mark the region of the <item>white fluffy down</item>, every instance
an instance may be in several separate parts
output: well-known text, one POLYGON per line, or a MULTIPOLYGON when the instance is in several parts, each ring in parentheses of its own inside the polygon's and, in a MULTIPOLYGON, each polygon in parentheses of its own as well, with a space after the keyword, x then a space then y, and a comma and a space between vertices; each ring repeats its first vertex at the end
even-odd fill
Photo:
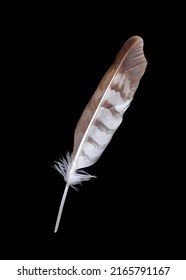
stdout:
POLYGON ((81 182, 90 180, 92 178, 96 178, 96 176, 88 174, 88 173, 80 169, 74 170, 72 170, 72 160, 70 155, 67 151, 66 158, 62 157, 58 162, 55 162, 54 168, 63 176, 65 181, 68 185, 73 186, 79 184, 81 184, 81 182))

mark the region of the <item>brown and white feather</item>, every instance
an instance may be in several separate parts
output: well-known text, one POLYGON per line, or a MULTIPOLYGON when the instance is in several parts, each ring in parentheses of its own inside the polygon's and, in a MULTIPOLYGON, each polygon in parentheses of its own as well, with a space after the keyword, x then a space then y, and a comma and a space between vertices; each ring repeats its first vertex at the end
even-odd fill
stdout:
POLYGON ((133 98, 139 82, 145 71, 147 63, 143 50, 143 41, 141 37, 135 36, 129 39, 124 45, 118 54, 116 59, 103 78, 94 94, 84 110, 77 124, 74 135, 74 145, 72 154, 67 156, 67 160, 63 159, 59 162, 56 163, 55 167, 64 177, 67 185, 63 196, 64 200, 61 204, 55 229, 55 233, 58 227, 67 191, 70 185, 76 185, 95 176, 90 175, 80 169, 93 165, 97 161, 107 146, 116 130, 122 122, 123 115, 129 106, 133 98))

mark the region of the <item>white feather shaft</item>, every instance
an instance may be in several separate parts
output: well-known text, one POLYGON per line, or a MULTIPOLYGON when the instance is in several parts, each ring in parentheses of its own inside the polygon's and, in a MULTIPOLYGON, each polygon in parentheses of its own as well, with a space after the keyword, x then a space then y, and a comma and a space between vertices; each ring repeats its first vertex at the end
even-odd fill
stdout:
POLYGON ((62 197, 61 203, 59 209, 58 215, 57 218, 54 232, 56 233, 58 229, 62 213, 64 206, 64 205, 66 198, 68 192, 69 186, 67 183, 62 197))

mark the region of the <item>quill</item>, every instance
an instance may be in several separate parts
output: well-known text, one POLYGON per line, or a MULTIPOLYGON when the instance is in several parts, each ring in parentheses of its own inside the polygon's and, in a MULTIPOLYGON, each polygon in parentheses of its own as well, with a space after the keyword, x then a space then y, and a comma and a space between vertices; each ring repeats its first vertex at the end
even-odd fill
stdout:
POLYGON ((132 100, 140 80, 144 73, 146 68, 147 62, 144 55, 143 48, 143 41, 141 37, 133 36, 125 43, 119 52, 114 62, 101 81, 91 99, 85 108, 77 124, 74 135, 74 145, 72 154, 67 153, 66 158, 63 158, 56 162, 54 166, 59 173, 63 175, 66 185, 61 202, 55 226, 55 232, 57 232, 66 197, 69 187, 91 179, 94 177, 81 169, 93 165, 99 158, 111 139, 114 133, 121 123, 123 115, 129 106, 132 100))

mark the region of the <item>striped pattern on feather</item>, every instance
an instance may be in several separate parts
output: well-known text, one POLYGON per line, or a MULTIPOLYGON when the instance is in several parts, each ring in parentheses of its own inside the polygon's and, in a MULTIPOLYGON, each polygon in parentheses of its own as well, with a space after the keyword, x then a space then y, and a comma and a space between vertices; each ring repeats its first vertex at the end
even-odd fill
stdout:
POLYGON ((143 51, 143 40, 139 37, 136 36, 129 39, 118 54, 114 63, 107 72, 100 83, 96 91, 87 105, 76 127, 74 139, 74 149, 71 157, 76 161, 76 169, 87 167, 93 164, 97 161, 108 144, 117 128, 121 124, 123 115, 129 106, 132 100, 141 78, 145 70, 147 63, 143 51))

